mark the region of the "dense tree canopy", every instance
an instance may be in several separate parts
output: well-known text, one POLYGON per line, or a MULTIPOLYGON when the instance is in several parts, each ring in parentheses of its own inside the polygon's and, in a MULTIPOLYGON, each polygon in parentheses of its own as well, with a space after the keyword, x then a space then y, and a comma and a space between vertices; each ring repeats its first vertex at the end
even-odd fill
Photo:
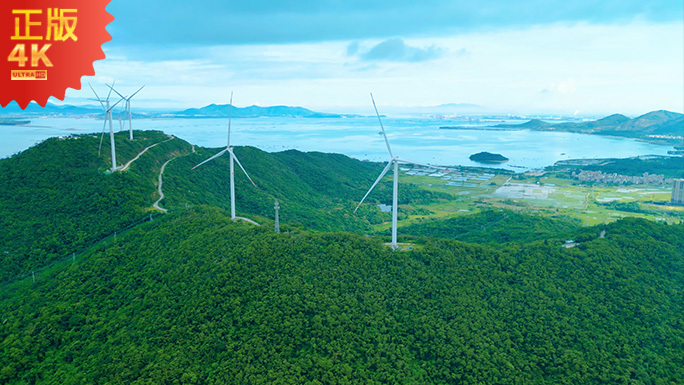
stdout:
MULTIPOLYGON (((364 195, 382 169, 382 164, 355 160, 343 155, 312 152, 304 153, 293 150, 276 153, 268 153, 252 147, 237 147, 234 152, 256 184, 256 189, 235 164, 236 210, 239 215, 255 215, 273 219, 274 211, 274 200, 278 198, 281 208, 281 223, 302 224, 305 228, 323 231, 370 231, 370 218, 381 212, 373 203, 390 203, 392 199, 392 188, 391 181, 381 183, 368 198, 366 208, 357 215, 352 214, 355 205, 364 195)), ((180 208, 190 205, 205 204, 228 209, 230 205, 229 194, 229 156, 225 155, 194 170, 190 168, 219 151, 200 149, 197 153, 170 164, 167 170, 165 189, 168 193, 168 206, 180 208)), ((400 204, 424 204, 447 198, 447 194, 427 191, 411 184, 402 184, 400 204)))
MULTIPOLYGON (((94 135, 83 135, 68 139, 50 139, 9 159, 0 160, 0 256, 0 281, 28 271, 71 253, 139 219, 147 213, 155 198, 155 182, 161 163, 173 153, 189 152, 190 145, 177 139, 163 143, 151 149, 125 172, 107 173, 110 164, 107 138, 103 144, 102 156, 98 156, 99 137, 94 135)), ((120 165, 132 159, 147 146, 167 140, 167 136, 159 132, 146 132, 131 143, 122 135, 116 135, 117 154, 120 165)))
MULTIPOLYGON (((146 152, 125 172, 109 173, 108 137, 104 140, 102 155, 98 156, 99 136, 82 135, 67 139, 52 138, 11 158, 0 160, 0 225, 5 231, 0 232, 0 281, 20 275, 77 251, 145 217, 156 199, 158 174, 162 164, 171 159, 164 174, 165 199, 161 205, 171 209, 180 209, 201 204, 230 208, 228 156, 221 157, 195 170, 191 168, 217 151, 199 148, 193 153, 189 144, 177 138, 171 140, 162 132, 146 131, 137 133, 135 142, 128 141, 123 133, 116 136, 119 165, 132 159, 148 146, 160 143, 146 152)), ((324 231, 370 231, 371 221, 379 216, 380 210, 373 204, 366 205, 357 215, 353 214, 354 203, 361 199, 381 168, 380 164, 355 160, 339 154, 305 153, 294 150, 270 154, 251 147, 238 147, 235 152, 257 184, 257 188, 251 185, 236 165, 236 189, 238 214, 260 220, 274 217, 274 200, 278 199, 282 208, 280 218, 283 226, 324 231)), ((402 203, 428 203, 449 196, 445 194, 428 192, 408 183, 402 187, 402 203)), ((391 202, 391 183, 380 184, 368 201, 391 202)))
POLYGON ((406 226, 401 229, 402 234, 429 237, 452 239, 478 243, 490 243, 525 242, 542 239, 571 237, 572 232, 580 228, 580 222, 572 219, 552 218, 546 216, 529 214, 505 210, 497 210, 489 209, 481 212, 444 219, 438 219, 406 226))
POLYGON ((0 327, 0 382, 9 383, 314 383, 615 384, 677 384, 684 376, 684 308, 684 226, 666 226, 640 220, 623 220, 607 226, 605 238, 598 238, 597 228, 585 230, 583 244, 573 249, 538 243, 500 248, 443 240, 427 241, 419 251, 394 253, 374 240, 344 233, 273 234, 267 229, 231 222, 225 212, 199 207, 141 226, 101 247, 70 267, 13 289, 15 294, 2 300, 3 318, 0 327))

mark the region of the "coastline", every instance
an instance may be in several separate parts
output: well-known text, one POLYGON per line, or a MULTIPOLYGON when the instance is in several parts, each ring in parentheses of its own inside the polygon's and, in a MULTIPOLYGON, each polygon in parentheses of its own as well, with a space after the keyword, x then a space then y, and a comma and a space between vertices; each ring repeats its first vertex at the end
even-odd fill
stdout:
POLYGON ((558 132, 578 134, 591 135, 609 138, 624 139, 631 139, 652 144, 677 146, 678 145, 684 145, 684 138, 680 139, 665 139, 649 138, 630 136, 624 136, 598 133, 594 132, 586 132, 557 129, 552 130, 544 129, 540 129, 532 127, 522 127, 518 128, 506 127, 484 126, 440 126, 439 130, 466 130, 489 131, 525 131, 548 132, 558 132))

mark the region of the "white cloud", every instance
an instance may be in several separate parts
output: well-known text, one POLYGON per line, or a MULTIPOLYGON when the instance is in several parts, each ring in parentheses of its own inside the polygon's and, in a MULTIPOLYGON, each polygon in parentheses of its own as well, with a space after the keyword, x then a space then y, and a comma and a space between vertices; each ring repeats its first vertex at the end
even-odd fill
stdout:
MULTIPOLYGON (((504 31, 402 40, 403 47, 421 49, 433 46, 441 49, 439 59, 409 62, 393 60, 374 61, 371 65, 356 58, 387 40, 339 41, 302 44, 219 46, 204 48, 204 54, 193 60, 147 62, 118 56, 94 63, 99 78, 116 79, 119 86, 132 88, 144 84, 148 85, 140 99, 173 99, 186 106, 199 106, 210 103, 225 103, 227 90, 235 90, 237 105, 247 105, 259 100, 263 105, 284 104, 343 111, 353 107, 367 107, 368 91, 374 91, 379 103, 388 106, 436 105, 453 102, 485 105, 502 112, 560 111, 569 114, 578 109, 585 113, 638 113, 660 108, 681 111, 684 102, 681 90, 684 86, 683 61, 684 40, 681 22, 658 24, 634 23, 622 25, 559 24, 504 31)), ((68 96, 89 98, 88 91, 69 91, 68 96)))

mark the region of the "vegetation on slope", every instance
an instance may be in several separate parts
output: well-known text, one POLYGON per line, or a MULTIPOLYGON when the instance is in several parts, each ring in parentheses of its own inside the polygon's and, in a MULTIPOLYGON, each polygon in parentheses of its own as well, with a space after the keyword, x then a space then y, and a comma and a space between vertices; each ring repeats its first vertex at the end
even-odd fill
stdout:
MULTIPOLYGON (((199 148, 196 153, 191 153, 189 144, 177 138, 172 140, 160 131, 136 132, 134 142, 127 141, 127 133, 117 134, 117 158, 120 165, 132 159, 148 146, 160 143, 143 154, 127 171, 110 174, 109 139, 105 136, 102 155, 98 156, 99 135, 83 135, 68 139, 50 139, 9 159, 0 160, 0 227, 7 230, 0 232, 0 281, 23 274, 70 254, 143 218, 156 199, 158 174, 162 164, 168 160, 181 155, 166 166, 164 178, 165 201, 160 202, 164 208, 177 209, 203 204, 229 209, 229 156, 224 156, 191 171, 193 166, 213 155, 216 151, 199 148)), ((370 221, 380 216, 378 207, 367 205, 355 216, 352 210, 375 179, 382 166, 376 163, 358 161, 342 155, 288 151, 272 154, 250 147, 238 147, 235 152, 259 187, 252 186, 236 164, 236 203, 238 215, 253 217, 260 221, 274 216, 274 199, 279 199, 281 207, 280 218, 284 228, 306 228, 324 231, 370 231, 370 221)), ((413 185, 402 185, 401 203, 426 203, 449 196, 445 194, 427 192, 413 185)), ((367 201, 391 201, 391 182, 382 182, 367 201)))
MULTIPOLYGON (((190 151, 189 145, 177 139, 163 143, 151 149, 136 161, 127 172, 110 174, 105 172, 110 166, 108 137, 104 140, 102 155, 98 156, 99 135, 81 135, 68 139, 52 138, 8 159, 0 159, 0 229, 0 281, 43 265, 85 246, 127 225, 143 216, 154 200, 156 175, 162 162, 174 154, 190 151)), ((167 140, 167 136, 159 132, 146 132, 132 142, 126 140, 127 134, 116 134, 118 160, 122 164, 133 158, 147 146, 167 140)))
POLYGON ((637 176, 641 176, 645 173, 654 174, 659 174, 663 175, 667 178, 684 178, 684 157, 671 156, 673 157, 661 157, 650 159, 631 158, 623 159, 613 159, 600 165, 592 165, 581 167, 586 170, 599 171, 606 173, 616 173, 622 175, 637 176))
MULTIPOLYGON (((364 195, 382 169, 381 164, 356 160, 343 155, 312 152, 305 153, 293 150, 276 153, 268 153, 252 147, 235 147, 235 154, 258 187, 254 187, 235 163, 236 203, 237 215, 273 218, 275 198, 280 202, 280 219, 282 223, 323 231, 369 231, 372 218, 381 210, 370 203, 356 215, 352 214, 355 205, 364 195)), ((197 153, 174 162, 166 168, 164 185, 167 207, 180 208, 200 204, 208 205, 230 209, 229 188, 229 156, 225 155, 192 170, 193 166, 215 154, 218 150, 198 149, 197 153)), ((425 204, 450 197, 446 194, 427 191, 410 184, 401 184, 400 204, 425 204)), ((391 202, 392 186, 389 180, 379 184, 372 194, 367 198, 367 202, 391 202)))
MULTIPOLYGON (((171 214, 138 226, 114 239, 96 243, 72 265, 38 272, 35 284, 31 279, 0 282, 0 383, 138 383, 233 383, 318 384, 322 383, 603 384, 677 384, 684 376, 684 225, 671 226, 628 218, 603 227, 579 228, 574 222, 496 211, 409 226, 401 230, 421 243, 414 252, 392 252, 375 239, 352 234, 299 231, 275 235, 270 228, 231 222, 228 216, 228 157, 189 171, 191 167, 216 152, 202 149, 170 163, 164 178, 171 214), (580 245, 571 249, 560 248, 561 240, 573 237, 580 245)), ((80 245, 88 245, 145 212, 155 197, 155 182, 160 165, 171 156, 189 153, 189 144, 176 139, 149 150, 128 172, 106 175, 107 156, 96 157, 97 137, 84 136, 73 140, 49 140, 0 164, 3 271, 6 275, 50 261, 80 245)), ((375 206, 365 204, 368 216, 346 216, 376 177, 381 165, 357 161, 341 156, 291 151, 273 154, 242 146, 235 151, 260 188, 255 189, 238 173, 239 213, 268 217, 275 197, 283 203, 282 218, 320 230, 364 228, 375 206)), ((147 138, 120 144, 121 159, 129 160, 147 145, 166 139, 162 133, 145 133, 147 138)), ((402 205, 422 204, 447 197, 438 194, 426 195, 415 186, 401 186, 402 205)), ((383 182, 368 201, 389 202, 392 185, 383 182)))
POLYGON ((578 220, 555 218, 539 215, 535 215, 505 210, 485 210, 478 213, 412 224, 401 228, 402 234, 426 237, 452 239, 476 243, 493 243, 497 244, 511 242, 525 243, 537 240, 544 240, 568 237, 579 229, 581 224, 578 220))
POLYGON ((396 254, 373 240, 346 233, 272 234, 269 230, 231 222, 225 212, 199 207, 146 224, 102 247, 68 269, 19 288, 13 297, 2 300, 3 313, 0 331, 0 383, 179 383, 368 384, 391 383, 532 384, 677 384, 684 376, 684 308, 684 226, 666 226, 639 220, 623 220, 607 226, 606 239, 586 238, 580 247, 568 250, 539 243, 501 248, 444 240, 428 241, 420 251, 396 254))
POLYGON ((684 178, 684 157, 678 156, 653 156, 655 157, 642 158, 636 157, 632 158, 612 159, 601 159, 600 163, 587 165, 562 163, 561 165, 550 166, 545 169, 548 171, 566 171, 568 170, 578 172, 581 170, 594 171, 600 171, 606 174, 616 174, 628 176, 642 176, 646 173, 653 175, 662 175, 666 178, 684 178))

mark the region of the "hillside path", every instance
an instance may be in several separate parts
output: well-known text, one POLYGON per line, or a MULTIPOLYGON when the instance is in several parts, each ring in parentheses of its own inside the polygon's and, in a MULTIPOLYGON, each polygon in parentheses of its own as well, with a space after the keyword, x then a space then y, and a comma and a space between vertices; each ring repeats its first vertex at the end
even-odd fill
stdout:
POLYGON ((248 218, 242 217, 240 217, 236 216, 236 219, 242 220, 257 226, 261 226, 260 224, 248 218))
POLYGON ((150 149, 158 145, 169 141, 174 139, 176 138, 172 136, 172 137, 166 140, 149 146, 142 150, 136 157, 132 159, 127 163, 125 165, 118 169, 118 171, 126 171, 130 166, 133 162, 140 158, 141 154, 142 155, 150 149))
POLYGON ((163 175, 166 165, 172 161, 173 160, 178 158, 174 157, 165 162, 162 166, 158 177, 158 188, 159 198, 153 205, 154 208, 161 211, 165 213, 169 211, 168 210, 159 206, 159 203, 163 200, 165 196, 162 189, 163 181, 163 175))

